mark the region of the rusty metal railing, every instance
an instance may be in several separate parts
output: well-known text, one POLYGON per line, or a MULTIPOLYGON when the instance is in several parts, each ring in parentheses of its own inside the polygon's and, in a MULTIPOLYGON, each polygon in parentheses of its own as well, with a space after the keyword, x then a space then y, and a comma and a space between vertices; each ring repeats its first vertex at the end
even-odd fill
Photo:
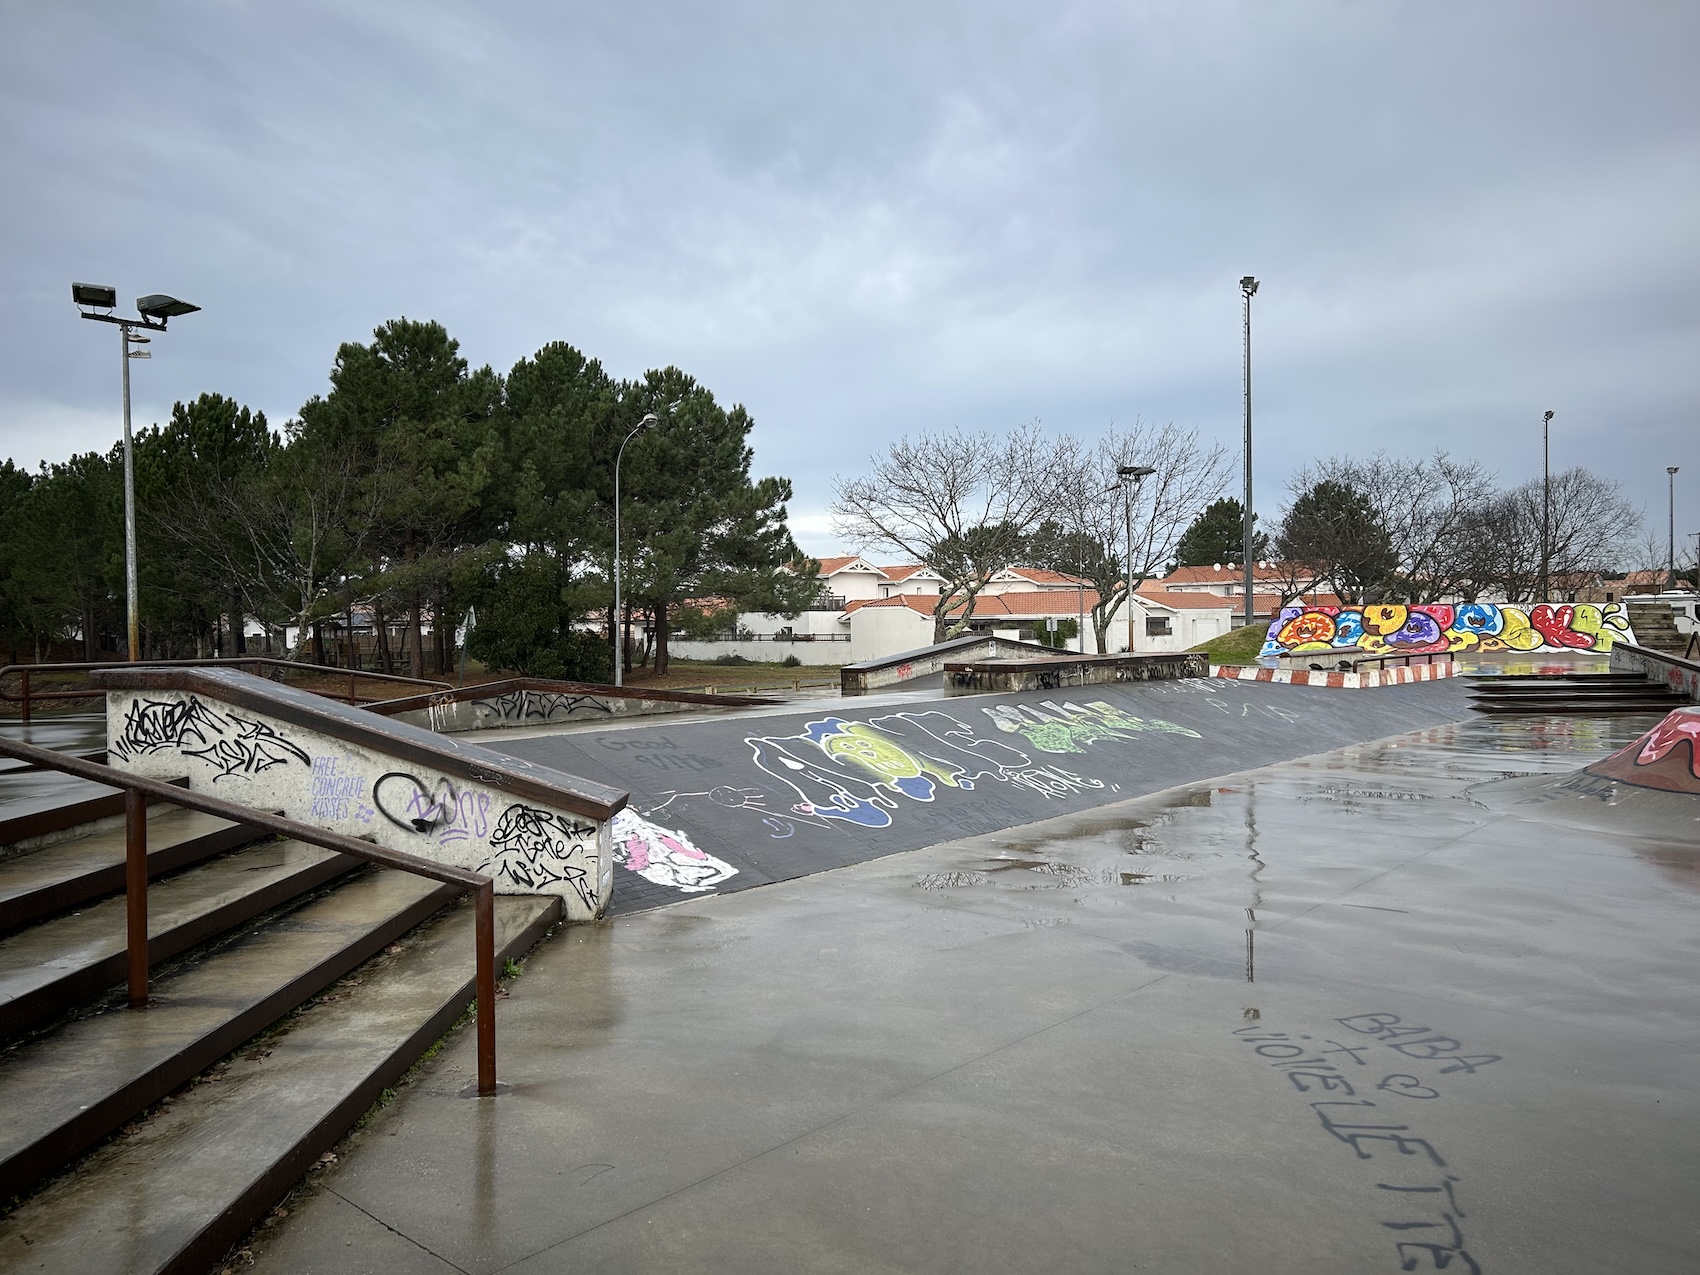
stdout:
MULTIPOLYGON (((233 668, 244 671, 270 670, 272 680, 281 681, 285 672, 348 677, 347 695, 328 696, 353 705, 377 702, 382 696, 357 696, 357 682, 371 681, 427 688, 439 693, 453 689, 449 682, 345 667, 312 664, 266 656, 241 656, 225 658, 147 661, 148 667, 185 668, 202 667, 233 668)), ((12 664, 0 668, 0 700, 20 704, 23 723, 31 721, 31 706, 33 701, 105 698, 105 691, 93 688, 32 687, 32 678, 43 673, 85 673, 100 669, 130 667, 130 661, 12 664), (8 680, 18 678, 18 691, 10 690, 8 680)))
POLYGON ((495 939, 493 882, 489 876, 432 861, 152 779, 141 777, 111 766, 13 740, 0 738, 0 754, 122 790, 125 795, 126 857, 127 988, 130 1007, 140 1010, 147 1005, 149 980, 148 922, 147 801, 159 800, 458 887, 473 894, 475 912, 477 1069, 479 1095, 492 1095, 497 1092, 495 1054, 495 939))

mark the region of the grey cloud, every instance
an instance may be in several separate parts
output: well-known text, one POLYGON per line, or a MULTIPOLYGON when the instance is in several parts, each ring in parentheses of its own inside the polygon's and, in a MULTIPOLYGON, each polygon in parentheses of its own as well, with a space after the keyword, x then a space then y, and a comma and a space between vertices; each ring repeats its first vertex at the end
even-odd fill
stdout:
POLYGON ((0 56, 0 175, 8 194, 0 286, 0 448, 27 462, 111 441, 116 352, 76 321, 64 289, 73 277, 176 292, 207 307, 175 327, 137 378, 143 420, 206 388, 237 395, 280 422, 322 385, 336 345, 399 313, 442 319, 474 360, 504 367, 549 339, 572 340, 624 375, 675 362, 756 415, 758 465, 797 478, 800 512, 823 508, 833 475, 904 429, 1028 421, 1087 431, 1141 414, 1238 438, 1238 275, 1257 273, 1259 506, 1274 509, 1284 475, 1317 451, 1452 448, 1521 478, 1532 471, 1540 410, 1555 408, 1555 454, 1627 481, 1635 497, 1662 512, 1664 464, 1699 476, 1694 304, 1700 195, 1692 53, 1700 20, 1693 5, 1193 3, 1033 5, 262 4, 4 5, 9 38, 0 56))

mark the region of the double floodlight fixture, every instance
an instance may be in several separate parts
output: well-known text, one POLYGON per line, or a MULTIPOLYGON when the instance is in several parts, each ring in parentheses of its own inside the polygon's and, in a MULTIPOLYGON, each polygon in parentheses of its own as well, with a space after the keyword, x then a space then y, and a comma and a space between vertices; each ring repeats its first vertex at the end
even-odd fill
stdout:
POLYGON ((1244 276, 1240 281, 1240 286, 1245 296, 1248 300, 1255 294, 1259 286, 1258 281, 1255 277, 1249 276, 1244 276))
POLYGON ((1147 466, 1139 466, 1126 465, 1118 467, 1117 473, 1119 478, 1140 480, 1155 473, 1155 468, 1147 466))
MULTIPOLYGON (((112 286, 83 283, 72 283, 73 302, 84 309, 83 318, 135 327, 139 321, 124 318, 108 313, 93 313, 89 311, 112 311, 117 305, 116 289, 112 286)), ((135 300, 141 326, 163 330, 170 319, 199 311, 199 306, 165 294, 149 294, 135 300)))

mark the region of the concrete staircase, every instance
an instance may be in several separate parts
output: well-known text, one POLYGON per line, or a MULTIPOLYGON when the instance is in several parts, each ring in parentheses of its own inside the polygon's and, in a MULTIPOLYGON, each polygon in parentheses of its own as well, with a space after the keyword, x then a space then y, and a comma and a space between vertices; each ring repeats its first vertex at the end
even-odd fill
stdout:
POLYGON ((1573 673, 1552 675, 1476 676, 1471 678, 1472 709, 1489 714, 1558 714, 1572 716, 1624 713, 1664 713, 1687 702, 1663 683, 1654 683, 1640 673, 1573 673))
POLYGON ((1630 624, 1635 637, 1635 644, 1643 648, 1682 655, 1689 639, 1677 627, 1672 609, 1668 602, 1628 602, 1627 606, 1630 624))
MULTIPOLYGON (((303 843, 262 837, 238 824, 182 809, 154 808, 149 819, 151 1001, 145 1010, 125 1006, 124 832, 111 818, 118 793, 78 791, 56 806, 0 822, 0 1106, 0 1201, 12 1201, 0 1223, 0 1270, 55 1272, 203 1272, 209 1270, 466 1010, 473 995, 473 914, 455 888, 303 843)), ((497 962, 523 954, 561 918, 559 897, 505 896, 496 898, 497 962)))

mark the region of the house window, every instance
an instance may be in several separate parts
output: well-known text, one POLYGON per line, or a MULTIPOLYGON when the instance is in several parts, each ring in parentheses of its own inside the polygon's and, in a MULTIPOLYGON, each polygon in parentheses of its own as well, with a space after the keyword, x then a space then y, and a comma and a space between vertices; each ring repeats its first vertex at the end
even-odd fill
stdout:
POLYGON ((1145 624, 1146 635, 1151 637, 1168 636, 1172 634, 1170 617, 1164 616, 1147 616, 1145 624))

